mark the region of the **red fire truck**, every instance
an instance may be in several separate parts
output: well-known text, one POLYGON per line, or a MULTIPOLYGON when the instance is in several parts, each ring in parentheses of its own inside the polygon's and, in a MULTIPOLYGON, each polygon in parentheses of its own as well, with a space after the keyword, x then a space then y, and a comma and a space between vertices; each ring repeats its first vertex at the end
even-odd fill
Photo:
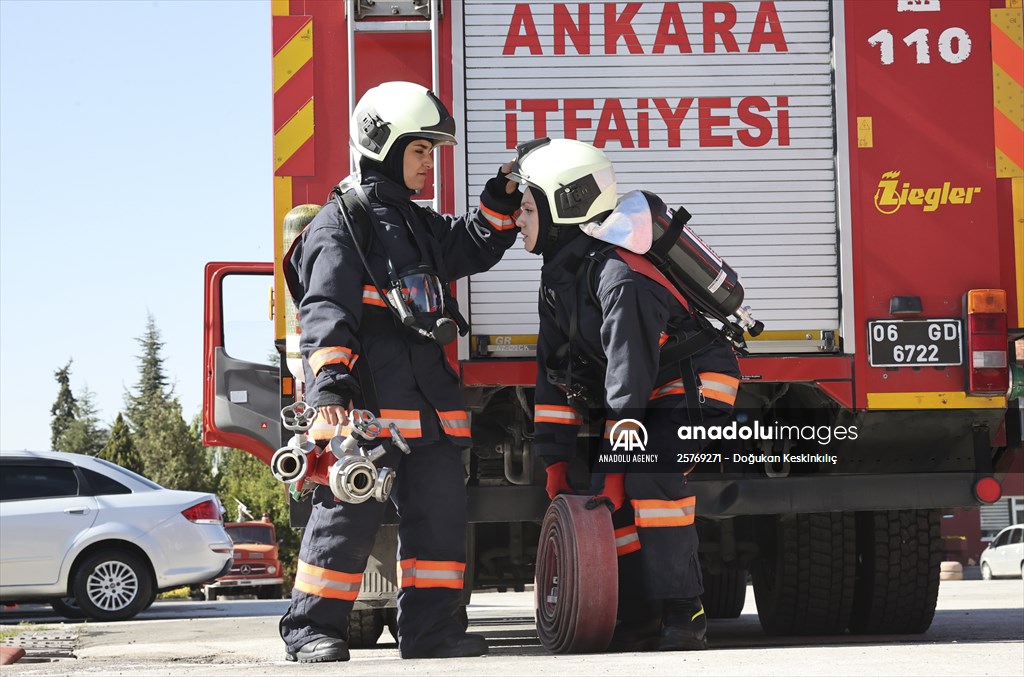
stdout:
MULTIPOLYGON (((768 329, 749 341, 738 405, 759 426, 790 431, 769 441, 755 437, 714 471, 692 474, 709 615, 736 617, 750 572, 764 630, 778 634, 923 632, 931 623, 939 581, 940 509, 978 505, 999 498, 999 475, 1021 443, 1020 384, 1011 379, 1024 320, 1024 62, 1021 0, 836 0, 637 2, 517 2, 513 0, 273 0, 274 263, 210 263, 207 268, 204 441, 247 450, 265 461, 285 441, 277 412, 297 396, 295 314, 280 275, 280 257, 297 233, 283 231, 284 215, 300 203, 321 204, 350 169, 347 118, 360 94, 384 80, 409 80, 434 88, 459 122, 459 145, 439 150, 436 176, 423 197, 442 212, 461 213, 474 204, 483 184, 522 141, 543 136, 575 138, 600 146, 614 162, 621 192, 643 187, 694 214, 691 228, 740 273, 750 307, 768 329), (228 275, 274 274, 274 318, 281 369, 234 358, 223 347, 221 292, 228 275)), ((470 571, 475 588, 519 588, 532 580, 537 524, 547 505, 540 464, 531 453, 539 261, 516 247, 492 270, 456 284, 457 298, 473 329, 449 349, 470 406, 475 445, 466 458, 471 520, 470 571)), ((394 589, 394 530, 384 530, 364 584, 359 631, 374 641, 394 589)))

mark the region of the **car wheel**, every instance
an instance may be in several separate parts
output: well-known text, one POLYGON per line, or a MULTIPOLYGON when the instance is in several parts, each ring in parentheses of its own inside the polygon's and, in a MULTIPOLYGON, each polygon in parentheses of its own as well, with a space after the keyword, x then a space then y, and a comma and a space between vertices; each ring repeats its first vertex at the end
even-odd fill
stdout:
POLYGON ((87 617, 74 597, 63 597, 63 598, 51 600, 50 605, 57 614, 69 619, 81 619, 87 617))
POLYGON ((92 554, 83 561, 75 573, 73 587, 74 595, 84 613, 95 620, 104 621, 117 621, 132 618, 142 610, 149 601, 153 590, 153 584, 146 564, 138 555, 122 550, 107 550, 92 554))
POLYGON ((147 610, 152 606, 155 601, 157 597, 157 591, 153 589, 147 602, 143 607, 143 610, 147 610))
POLYGON ((988 563, 983 563, 981 566, 981 575, 983 580, 992 580, 993 578, 992 573, 990 567, 988 563))
POLYGON ((1024 562, 1022 562, 1021 567, 1021 576, 1023 580, 1024 578, 1024 562))

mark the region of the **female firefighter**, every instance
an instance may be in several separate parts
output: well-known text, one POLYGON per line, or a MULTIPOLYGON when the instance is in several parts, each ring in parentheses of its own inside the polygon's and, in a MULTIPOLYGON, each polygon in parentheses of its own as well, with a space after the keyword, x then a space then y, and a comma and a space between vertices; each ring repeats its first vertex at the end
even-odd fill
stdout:
MULTIPOLYGON (((455 144, 455 121, 431 91, 410 82, 388 82, 369 90, 357 104, 350 124, 352 149, 359 154, 360 181, 342 185, 304 231, 285 263, 285 274, 299 310, 306 401, 320 410, 310 432, 315 439, 328 440, 348 421, 352 403, 375 412, 386 430, 393 422, 413 451, 404 456, 392 446, 382 465, 398 469, 392 497, 399 514, 398 644, 402 658, 477 656, 488 652, 482 636, 466 634, 457 616, 465 571, 467 510, 461 449, 471 445, 469 420, 456 377, 441 346, 452 340, 462 319, 447 286, 453 280, 492 268, 517 238, 512 216, 522 199, 516 185, 500 175, 487 182, 478 206, 463 217, 442 216, 410 200, 423 186, 433 167, 432 151, 439 145, 455 144)), ((313 494, 313 510, 303 536, 291 605, 279 624, 289 660, 304 662, 348 661, 348 619, 386 505, 375 500, 354 504, 337 501, 328 487, 318 485, 313 494)))
MULTIPOLYGON (((613 166, 602 151, 579 141, 538 139, 523 145, 511 177, 525 185, 518 225, 523 233, 526 251, 543 256, 540 302, 534 450, 547 464, 547 491, 552 500, 558 493, 574 491, 567 480, 567 462, 575 456, 577 432, 585 416, 605 421, 602 451, 609 452, 616 440, 642 440, 640 423, 649 437, 645 449, 662 453, 682 451, 676 431, 683 424, 717 425, 730 420, 740 374, 732 346, 687 309, 686 299, 642 265, 645 260, 585 234, 616 210, 617 188, 613 166), (697 350, 669 352, 671 346, 684 344, 697 350)), ((703 591, 695 524, 695 499, 679 466, 615 463, 594 465, 592 492, 596 494, 586 507, 608 506, 612 510, 619 561, 619 622, 612 646, 624 649, 694 650, 706 648, 706 620, 700 598, 703 591)))

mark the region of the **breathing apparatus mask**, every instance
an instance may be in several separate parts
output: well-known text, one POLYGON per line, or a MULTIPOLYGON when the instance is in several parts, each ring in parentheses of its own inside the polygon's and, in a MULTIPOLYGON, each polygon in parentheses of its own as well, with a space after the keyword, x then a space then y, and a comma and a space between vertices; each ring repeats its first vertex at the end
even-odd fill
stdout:
POLYGON ((397 273, 389 258, 388 263, 389 275, 391 279, 386 302, 393 308, 402 324, 423 337, 434 341, 441 345, 446 345, 456 338, 459 328, 456 321, 446 315, 445 297, 447 292, 444 284, 432 269, 425 265, 419 265, 397 273))
MULTIPOLYGON (((469 325, 459 312, 446 284, 429 265, 421 263, 398 270, 389 256, 385 254, 388 277, 387 284, 382 284, 372 272, 366 253, 369 249, 369 240, 376 229, 382 228, 361 184, 359 175, 355 174, 348 177, 333 190, 332 197, 343 213, 351 213, 354 223, 349 223, 356 251, 382 303, 400 325, 414 333, 423 340, 435 342, 443 346, 452 342, 457 335, 468 333, 469 325)), ((419 260, 426 260, 426 248, 420 241, 414 228, 407 229, 420 254, 419 260)))

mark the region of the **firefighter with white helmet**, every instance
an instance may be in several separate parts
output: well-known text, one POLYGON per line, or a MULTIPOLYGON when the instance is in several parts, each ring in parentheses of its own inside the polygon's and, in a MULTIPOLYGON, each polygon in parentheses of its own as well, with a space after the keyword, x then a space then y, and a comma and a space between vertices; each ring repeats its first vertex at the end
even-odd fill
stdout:
MULTIPOLYGON (((678 450, 677 428, 685 423, 711 425, 728 421, 735 403, 739 372, 732 346, 691 310, 685 297, 646 259, 585 234, 621 210, 613 165, 602 151, 581 141, 543 138, 522 144, 511 177, 525 186, 518 224, 528 252, 543 256, 533 452, 547 463, 547 490, 552 500, 558 493, 575 493, 567 478, 568 463, 575 457, 578 430, 586 418, 605 423, 601 452, 611 452, 615 433, 625 430, 639 439, 640 423, 649 436, 647 450, 678 450)), ((590 509, 605 505, 611 509, 619 561, 619 620, 612 648, 623 649, 693 650, 706 648, 706 620, 700 598, 703 590, 694 517, 697 505, 682 469, 623 463, 599 463, 593 466, 590 509)))
MULTIPOLYGON (((352 407, 371 410, 387 429, 393 422, 412 450, 407 456, 392 446, 381 464, 398 470, 392 495, 399 514, 398 645, 402 658, 475 656, 488 652, 484 638, 466 633, 457 615, 465 582, 467 513, 462 450, 471 446, 469 415, 443 347, 467 327, 450 292, 451 281, 492 268, 517 238, 512 216, 522 199, 516 184, 503 177, 508 165, 486 184, 478 206, 462 217, 442 216, 410 199, 423 188, 433 169, 432 151, 439 145, 455 144, 456 122, 433 92, 410 82, 388 82, 365 92, 350 121, 352 150, 359 155, 360 174, 343 182, 296 241, 284 262, 285 277, 299 312, 306 401, 319 409, 310 434, 323 444, 347 424, 352 407)), ((320 662, 348 660, 348 620, 386 506, 376 501, 352 504, 336 501, 328 487, 318 485, 312 496, 313 510, 303 536, 291 605, 279 624, 289 661, 320 662)))

